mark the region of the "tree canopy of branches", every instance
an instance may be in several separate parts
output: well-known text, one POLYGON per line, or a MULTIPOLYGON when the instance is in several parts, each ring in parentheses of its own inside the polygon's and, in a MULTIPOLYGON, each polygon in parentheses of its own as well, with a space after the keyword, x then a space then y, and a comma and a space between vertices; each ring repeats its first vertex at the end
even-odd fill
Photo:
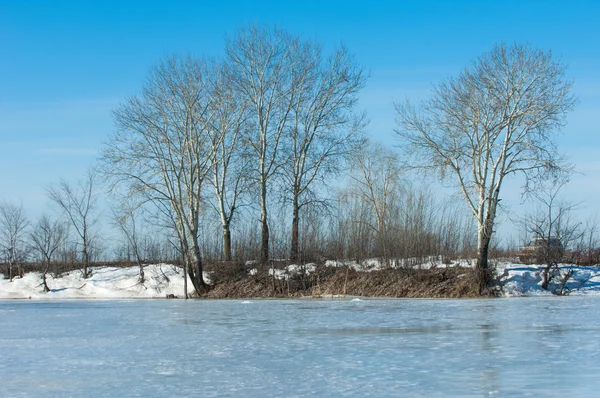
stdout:
POLYGON ((453 175, 461 193, 478 224, 478 254, 477 267, 481 292, 485 289, 489 281, 488 252, 504 178, 519 173, 528 178, 543 170, 561 168, 561 160, 554 141, 554 134, 565 125, 567 115, 576 102, 570 91, 572 83, 565 78, 565 66, 548 52, 517 44, 509 46, 501 44, 481 56, 458 76, 438 84, 434 89, 431 97, 416 108, 408 103, 396 105, 398 123, 397 134, 411 164, 420 169, 435 172, 442 178, 453 175))

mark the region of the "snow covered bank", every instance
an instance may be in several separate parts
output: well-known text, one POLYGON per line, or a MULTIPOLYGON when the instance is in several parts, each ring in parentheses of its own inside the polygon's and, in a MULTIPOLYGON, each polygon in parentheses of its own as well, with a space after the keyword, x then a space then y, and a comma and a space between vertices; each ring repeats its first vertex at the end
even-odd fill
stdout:
MULTIPOLYGON (((11 282, 6 279, 0 279, 0 299, 36 299, 111 298, 164 298, 168 295, 182 297, 184 288, 183 271, 179 268, 165 264, 157 264, 144 267, 145 279, 144 284, 139 284, 139 267, 120 268, 116 267, 92 267, 92 277, 83 280, 80 271, 73 271, 65 274, 58 278, 53 278, 51 274, 47 274, 47 282, 50 292, 44 292, 40 273, 34 272, 26 274, 23 278, 16 278, 11 282)), ((189 293, 193 293, 193 287, 190 282, 188 286, 189 293)))
MULTIPOLYGON (((558 280, 550 284, 548 290, 542 289, 542 272, 545 266, 539 265, 528 265, 508 263, 498 264, 497 272, 499 284, 502 289, 503 295, 508 297, 523 296, 530 296, 551 295, 553 291, 559 287, 558 280)), ((572 275, 565 284, 565 293, 571 295, 600 295, 600 268, 596 266, 580 266, 565 264, 559 264, 559 270, 562 275, 572 270, 572 275)))

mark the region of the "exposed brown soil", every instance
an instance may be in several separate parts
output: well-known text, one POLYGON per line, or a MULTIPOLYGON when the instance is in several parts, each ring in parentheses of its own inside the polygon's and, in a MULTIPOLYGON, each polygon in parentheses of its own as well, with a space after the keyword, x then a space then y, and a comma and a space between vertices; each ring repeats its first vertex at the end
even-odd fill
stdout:
POLYGON ((342 295, 350 296, 403 298, 459 298, 480 297, 478 293, 473 270, 469 268, 407 269, 389 269, 366 272, 347 268, 333 268, 320 265, 309 275, 298 275, 280 280, 268 275, 268 268, 261 269, 254 275, 244 277, 235 272, 221 271, 221 274, 216 273, 212 288, 201 297, 205 298, 271 298, 326 297, 342 295))

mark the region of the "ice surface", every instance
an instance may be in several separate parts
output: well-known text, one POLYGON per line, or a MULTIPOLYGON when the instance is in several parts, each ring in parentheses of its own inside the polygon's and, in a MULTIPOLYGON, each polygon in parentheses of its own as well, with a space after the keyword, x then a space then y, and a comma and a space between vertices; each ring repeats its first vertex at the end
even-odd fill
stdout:
POLYGON ((2 376, 2 397, 129 396, 160 397, 183 396, 263 397, 268 396, 427 396, 596 396, 600 362, 597 357, 600 350, 600 297, 538 297, 529 299, 477 300, 372 300, 352 301, 250 300, 252 306, 238 300, 126 300, 0 301, 0 372, 2 376))

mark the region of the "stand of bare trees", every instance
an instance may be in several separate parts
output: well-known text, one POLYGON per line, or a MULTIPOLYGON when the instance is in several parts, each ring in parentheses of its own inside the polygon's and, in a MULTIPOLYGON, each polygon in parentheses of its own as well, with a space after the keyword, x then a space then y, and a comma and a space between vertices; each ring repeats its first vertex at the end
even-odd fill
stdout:
POLYGON ((90 276, 89 269, 91 252, 93 248, 93 241, 95 237, 95 226, 98 221, 98 215, 96 211, 98 195, 96 184, 97 173, 93 170, 89 170, 84 179, 77 182, 75 186, 62 179, 58 186, 47 188, 47 194, 51 201, 57 205, 63 214, 69 221, 80 240, 83 268, 82 272, 84 279, 90 276))
POLYGON ((227 42, 226 49, 228 62, 229 84, 235 87, 236 92, 251 108, 252 123, 242 143, 250 148, 255 162, 254 171, 258 186, 261 230, 261 262, 267 262, 269 258, 268 189, 281 164, 280 148, 299 93, 296 88, 305 76, 304 63, 310 62, 304 57, 310 55, 309 49, 301 44, 299 40, 286 32, 275 28, 257 27, 252 26, 247 28, 241 28, 234 37, 227 42))
POLYGON ((418 263, 428 256, 439 255, 455 258, 470 254, 473 250, 473 227, 465 215, 446 199, 441 204, 432 191, 409 181, 402 171, 397 154, 377 144, 363 145, 362 150, 353 158, 349 172, 349 186, 340 192, 336 224, 332 229, 337 229, 336 236, 337 256, 359 259, 370 257, 378 257, 386 260, 407 259, 411 262, 418 263))
POLYGON ((298 258, 300 214, 302 207, 315 202, 317 190, 312 187, 337 171, 364 127, 364 116, 355 113, 358 94, 365 84, 365 74, 345 48, 337 48, 330 57, 323 57, 320 45, 307 41, 276 28, 257 26, 249 26, 238 30, 234 38, 228 40, 226 47, 229 84, 235 87, 236 95, 248 104, 249 126, 241 143, 251 150, 254 161, 253 173, 258 186, 261 229, 261 263, 269 260, 269 190, 273 188, 274 182, 281 174, 284 178, 283 184, 292 204, 292 223, 290 256, 293 260, 298 258))
POLYGON ((226 46, 227 59, 224 63, 204 61, 188 56, 167 58, 153 69, 140 96, 130 98, 113 113, 118 131, 110 137, 103 152, 103 171, 118 189, 124 189, 141 204, 153 203, 170 222, 179 239, 179 246, 189 275, 198 293, 206 287, 202 277, 201 216, 211 207, 217 211, 221 223, 224 260, 232 259, 231 223, 244 199, 242 195, 257 191, 261 228, 261 262, 269 260, 269 197, 275 185, 286 181, 292 204, 292 258, 298 257, 300 209, 315 200, 317 190, 311 188, 313 184, 336 172, 364 127, 364 116, 354 114, 358 91, 364 86, 364 73, 345 49, 337 49, 330 58, 323 58, 319 46, 276 28, 252 27, 241 28, 226 46), (205 182, 210 182, 214 190, 215 201, 205 200, 205 182))
POLYGON ((26 215, 23 206, 14 204, 3 200, 0 203, 0 247, 4 258, 8 265, 8 275, 11 282, 15 275, 14 268, 17 267, 17 274, 22 277, 23 273, 21 266, 25 260, 27 254, 26 235, 26 229, 29 224, 29 220, 26 215))

